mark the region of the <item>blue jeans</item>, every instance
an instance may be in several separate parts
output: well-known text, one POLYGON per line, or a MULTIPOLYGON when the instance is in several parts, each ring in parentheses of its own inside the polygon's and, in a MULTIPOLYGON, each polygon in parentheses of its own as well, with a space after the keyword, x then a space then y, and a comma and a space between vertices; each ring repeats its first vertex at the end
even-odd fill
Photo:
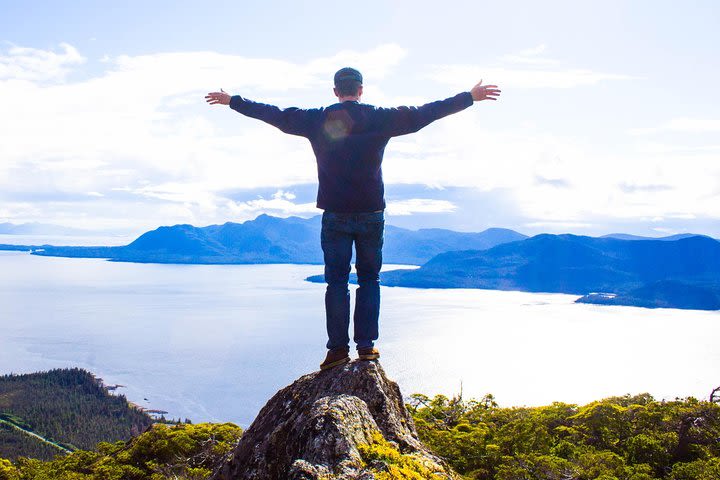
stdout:
POLYGON ((349 346, 350 297, 348 285, 353 242, 356 250, 356 269, 358 277, 358 285, 353 319, 354 325, 354 340, 358 348, 372 347, 378 336, 378 324, 380 305, 379 273, 382 265, 382 254, 384 223, 384 212, 364 213, 340 213, 324 212, 322 219, 321 244, 324 255, 326 288, 325 301, 328 338, 327 349, 345 348, 349 346))

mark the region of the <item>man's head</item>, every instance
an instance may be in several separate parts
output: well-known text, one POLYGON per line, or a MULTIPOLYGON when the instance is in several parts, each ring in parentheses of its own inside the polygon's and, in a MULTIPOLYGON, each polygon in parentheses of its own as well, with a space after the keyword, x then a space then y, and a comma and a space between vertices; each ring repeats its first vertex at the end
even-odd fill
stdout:
POLYGON ((349 97, 357 97, 359 98, 362 93, 362 85, 363 81, 361 73, 357 70, 349 67, 345 67, 336 72, 334 76, 335 94, 338 98, 349 97))

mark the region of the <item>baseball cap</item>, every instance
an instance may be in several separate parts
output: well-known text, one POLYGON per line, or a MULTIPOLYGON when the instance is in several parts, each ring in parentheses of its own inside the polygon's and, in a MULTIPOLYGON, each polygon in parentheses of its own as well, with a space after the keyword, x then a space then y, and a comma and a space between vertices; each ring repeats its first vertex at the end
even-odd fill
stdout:
POLYGON ((356 81, 362 84, 363 80, 361 73, 357 70, 353 68, 348 67, 344 67, 336 72, 334 76, 334 82, 336 86, 340 82, 351 80, 356 81))

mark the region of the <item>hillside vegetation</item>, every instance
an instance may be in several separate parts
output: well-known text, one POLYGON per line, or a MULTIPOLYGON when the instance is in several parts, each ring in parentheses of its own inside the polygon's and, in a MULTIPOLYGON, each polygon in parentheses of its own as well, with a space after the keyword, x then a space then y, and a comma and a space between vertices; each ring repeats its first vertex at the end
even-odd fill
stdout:
POLYGON ((129 442, 101 443, 93 451, 80 451, 46 462, 39 460, 20 458, 15 463, 0 458, 0 480, 56 480, 61 479, 84 480, 158 480, 173 479, 198 480, 207 478, 216 464, 229 452, 241 435, 241 429, 233 424, 200 424, 196 425, 182 424, 171 427, 163 424, 159 424, 129 442))
POLYGON ((60 449, 47 443, 41 441, 20 431, 7 423, 0 422, 0 457, 5 457, 10 459, 14 459, 21 456, 40 459, 51 459, 56 455, 62 452, 60 449))
MULTIPOLYGON (((129 406, 125 396, 111 395, 93 375, 81 369, 58 369, 53 371, 19 375, 0 375, 0 419, 27 430, 69 449, 92 449, 100 441, 127 440, 140 433, 152 424, 153 420, 146 414, 129 406)), ((48 459, 60 450, 15 429, 3 422, 0 428, 0 456, 11 459, 22 455, 48 459)))
MULTIPOLYGON (((493 480, 716 480, 720 477, 720 405, 691 398, 657 402, 649 394, 615 397, 581 406, 561 403, 531 408, 500 408, 490 395, 479 401, 413 395, 409 407, 422 441, 466 479, 493 480)), ((239 440, 242 430, 231 424, 158 425, 128 442, 100 443, 94 451, 78 451, 49 462, 21 458, 14 462, 0 459, 0 480, 39 480, 62 479, 85 480, 164 480, 174 479, 197 480, 208 478, 214 468, 239 440)), ((398 468, 379 473, 377 479, 400 479, 426 480, 411 470, 398 468)), ((363 451, 368 458, 397 456, 393 446, 370 445, 363 451)))
POLYGON ((410 406, 421 440, 450 463, 456 471, 471 479, 488 480, 519 480, 532 479, 555 480, 716 480, 720 478, 720 405, 691 398, 666 402, 656 401, 648 394, 634 396, 614 397, 582 406, 560 403, 534 408, 499 408, 490 395, 480 401, 466 401, 439 396, 432 399, 422 395, 414 395, 410 406))

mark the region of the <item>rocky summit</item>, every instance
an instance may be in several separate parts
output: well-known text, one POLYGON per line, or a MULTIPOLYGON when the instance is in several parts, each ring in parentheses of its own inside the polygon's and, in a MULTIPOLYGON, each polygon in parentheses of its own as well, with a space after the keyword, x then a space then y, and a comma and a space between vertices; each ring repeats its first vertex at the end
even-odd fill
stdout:
POLYGON ((257 480, 286 480, 352 479, 365 480, 388 478, 453 479, 458 478, 443 461, 434 455, 419 441, 413 421, 405 407, 399 386, 387 378, 379 362, 358 360, 327 370, 305 375, 275 394, 262 409, 255 420, 243 435, 237 446, 213 474, 212 480, 250 479, 257 480))

